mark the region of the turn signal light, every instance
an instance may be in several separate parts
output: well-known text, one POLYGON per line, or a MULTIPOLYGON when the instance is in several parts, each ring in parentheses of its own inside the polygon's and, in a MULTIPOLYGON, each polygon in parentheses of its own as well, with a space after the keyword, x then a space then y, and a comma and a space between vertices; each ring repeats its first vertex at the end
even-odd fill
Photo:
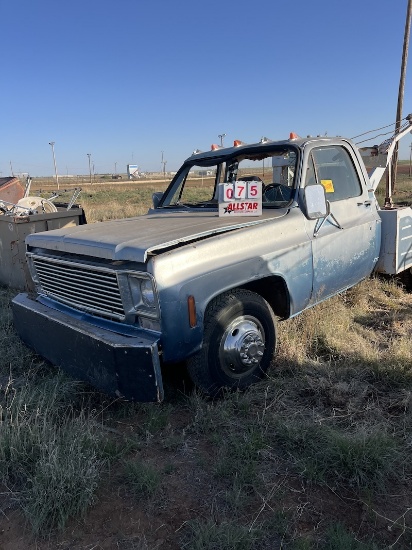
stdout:
POLYGON ((237 146, 245 145, 245 143, 243 141, 239 140, 234 140, 234 147, 239 147, 237 146))
POLYGON ((289 140, 290 138, 290 140, 299 139, 299 135, 293 132, 290 132, 289 140))
POLYGON ((188 295, 188 307, 189 321, 189 325, 192 329, 193 328, 197 325, 196 318, 196 307, 195 300, 194 296, 190 295, 189 297, 188 295))
POLYGON ((222 147, 216 144, 212 144, 211 147, 211 149, 212 151, 217 150, 221 148, 222 147))

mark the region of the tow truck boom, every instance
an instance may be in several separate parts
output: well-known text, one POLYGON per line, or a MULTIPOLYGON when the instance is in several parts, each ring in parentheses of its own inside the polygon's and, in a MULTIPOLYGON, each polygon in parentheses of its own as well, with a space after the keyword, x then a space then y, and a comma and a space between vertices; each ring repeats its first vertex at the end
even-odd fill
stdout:
POLYGON ((405 117, 406 123, 390 138, 384 141, 380 145, 376 145, 372 147, 365 147, 360 149, 361 155, 364 157, 373 157, 378 161, 378 165, 373 168, 368 175, 374 192, 378 186, 385 171, 388 167, 387 189, 386 192, 385 207, 392 207, 391 198, 393 185, 392 184, 392 170, 393 156, 396 145, 402 138, 412 131, 412 114, 410 114, 405 117))

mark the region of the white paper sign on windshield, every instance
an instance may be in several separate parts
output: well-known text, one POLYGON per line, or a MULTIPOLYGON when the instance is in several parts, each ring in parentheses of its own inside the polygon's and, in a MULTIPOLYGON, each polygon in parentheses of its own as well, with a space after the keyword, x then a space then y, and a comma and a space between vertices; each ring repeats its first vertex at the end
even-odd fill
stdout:
POLYGON ((262 213, 262 182, 257 180, 247 181, 239 180, 233 183, 224 183, 220 184, 219 203, 219 216, 231 217, 240 216, 260 216, 262 213))

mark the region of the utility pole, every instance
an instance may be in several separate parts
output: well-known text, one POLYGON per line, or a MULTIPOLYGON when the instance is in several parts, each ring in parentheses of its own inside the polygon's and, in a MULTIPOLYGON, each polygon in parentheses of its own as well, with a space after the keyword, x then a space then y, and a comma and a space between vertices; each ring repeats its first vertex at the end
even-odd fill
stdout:
MULTIPOLYGON (((412 11, 412 0, 408 0, 408 3, 405 26, 402 61, 401 66, 401 72, 399 86, 397 110, 395 128, 395 134, 399 131, 401 125, 403 102, 405 84, 408 53, 410 32, 412 11)), ((398 144, 396 144, 393 156, 392 173, 392 181, 393 183, 392 190, 394 190, 396 185, 396 178, 398 159, 398 144)))
POLYGON ((218 137, 219 138, 221 143, 220 144, 222 148, 224 146, 223 141, 223 140, 226 135, 226 133, 221 133, 223 134, 219 134, 218 137))
POLYGON ((163 169, 163 173, 164 181, 166 181, 166 174, 165 176, 166 172, 165 167, 166 167, 167 161, 163 160, 162 159, 163 169))
POLYGON ((91 163, 91 154, 89 153, 86 155, 88 156, 89 170, 90 180, 90 184, 92 184, 92 180, 91 163))
POLYGON ((57 169, 55 153, 54 147, 55 143, 54 141, 50 142, 49 143, 50 147, 51 145, 53 158, 55 174, 57 188, 59 191, 59 183, 57 169))
POLYGON ((13 168, 12 167, 12 163, 10 160, 10 164, 11 176, 14 177, 13 168))

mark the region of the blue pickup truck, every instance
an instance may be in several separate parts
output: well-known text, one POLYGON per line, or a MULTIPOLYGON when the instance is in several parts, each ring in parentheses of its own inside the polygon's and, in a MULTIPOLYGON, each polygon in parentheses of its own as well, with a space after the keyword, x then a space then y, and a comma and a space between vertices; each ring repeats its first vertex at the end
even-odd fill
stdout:
MULTIPOLYGON (((153 206, 145 216, 67 228, 30 235, 26 238, 28 264, 36 293, 21 293, 13 301, 14 323, 22 339, 39 354, 79 379, 85 380, 108 393, 142 401, 154 401, 163 399, 162 370, 186 360, 189 375, 201 390, 213 396, 228 388, 245 388, 263 377, 272 361, 276 361, 277 324, 367 278, 374 270, 385 273, 410 275, 412 263, 412 208, 379 207, 374 191, 386 164, 375 175, 368 175, 360 149, 349 139, 327 137, 301 138, 292 134, 289 139, 274 142, 264 138, 255 144, 234 143, 233 147, 214 146, 207 152, 195 151, 183 164, 164 193, 154 193, 153 206)), ((380 159, 383 151, 374 146, 366 151, 370 158, 380 159)))

